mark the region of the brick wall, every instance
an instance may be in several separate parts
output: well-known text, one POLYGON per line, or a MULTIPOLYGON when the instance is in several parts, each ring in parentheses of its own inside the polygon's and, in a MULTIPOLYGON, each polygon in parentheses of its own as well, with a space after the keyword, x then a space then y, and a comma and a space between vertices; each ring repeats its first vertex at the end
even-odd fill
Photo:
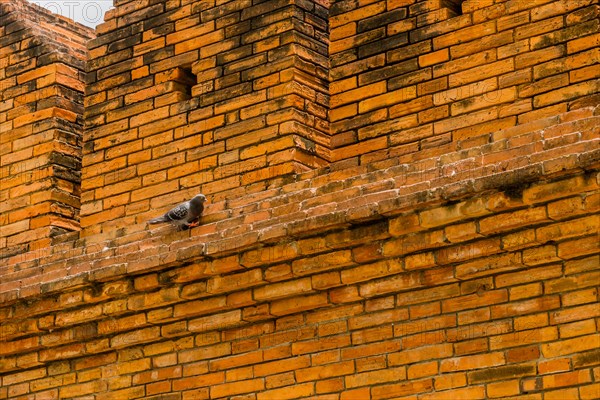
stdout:
POLYGON ((82 231, 57 237, 55 245, 2 258, 0 267, 0 398, 137 398, 177 400, 219 398, 250 399, 453 399, 457 398, 592 399, 600 397, 599 217, 600 201, 600 110, 596 90, 598 5, 592 2, 391 1, 250 2, 240 9, 237 2, 117 2, 89 46, 83 150, 82 231), (150 230, 143 221, 197 191, 205 191, 210 199, 201 226, 181 233, 166 226, 150 230), (255 164, 241 156, 265 144, 255 164), (252 71, 266 78, 251 78, 252 91, 242 93, 252 71), (277 145, 288 136, 294 139, 288 148, 277 145), (256 43, 249 38, 257 31, 264 33, 256 43))
POLYGON ((66 231, 79 230, 78 216, 79 208, 81 145, 85 55, 85 42, 93 36, 92 31, 63 18, 51 15, 40 8, 20 0, 0 3, 0 172, 2 183, 0 190, 1 213, 0 244, 3 257, 49 246, 51 238, 66 231))
POLYGON ((180 6, 178 2, 124 2, 107 14, 106 22, 98 27, 98 37, 88 43, 90 55, 86 96, 86 133, 83 163, 82 215, 81 222, 85 235, 102 232, 114 232, 116 228, 142 222, 154 213, 201 191, 216 200, 264 190, 269 182, 279 184, 274 178, 325 164, 329 147, 327 117, 328 92, 327 79, 327 1, 283 1, 257 2, 243 1, 197 2, 180 6))
POLYGON ((483 0, 445 1, 388 0, 371 2, 335 1, 330 9, 331 111, 332 161, 346 160, 352 164, 376 162, 396 155, 412 161, 414 152, 443 152, 459 148, 475 137, 509 127, 598 103, 598 7, 595 1, 487 1, 483 0))

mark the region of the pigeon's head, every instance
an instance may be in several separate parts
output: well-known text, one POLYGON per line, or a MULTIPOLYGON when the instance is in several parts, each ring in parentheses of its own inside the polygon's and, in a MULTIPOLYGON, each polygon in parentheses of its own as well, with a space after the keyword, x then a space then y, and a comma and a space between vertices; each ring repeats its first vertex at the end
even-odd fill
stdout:
POLYGON ((203 203, 207 201, 206 196, 202 194, 199 194, 193 197, 194 200, 203 203))

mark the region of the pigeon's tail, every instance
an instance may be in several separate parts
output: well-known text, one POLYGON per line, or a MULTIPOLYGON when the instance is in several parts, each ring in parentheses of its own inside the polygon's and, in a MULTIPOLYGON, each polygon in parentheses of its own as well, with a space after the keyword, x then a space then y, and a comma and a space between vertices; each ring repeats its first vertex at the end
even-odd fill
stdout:
POLYGON ((157 224, 159 223, 168 222, 168 221, 167 217, 163 215, 163 216, 158 217, 151 219, 147 221, 150 224, 157 224))

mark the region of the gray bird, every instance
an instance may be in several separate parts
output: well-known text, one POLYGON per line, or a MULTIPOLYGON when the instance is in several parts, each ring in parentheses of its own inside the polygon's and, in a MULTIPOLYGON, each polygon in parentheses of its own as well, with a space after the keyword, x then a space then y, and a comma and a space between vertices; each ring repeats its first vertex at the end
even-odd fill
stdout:
POLYGON ((189 201, 180 204, 159 217, 154 218, 148 221, 149 224, 165 223, 167 222, 178 227, 179 230, 186 230, 192 227, 199 225, 199 218, 204 209, 203 203, 206 201, 206 197, 202 194, 198 194, 189 201))

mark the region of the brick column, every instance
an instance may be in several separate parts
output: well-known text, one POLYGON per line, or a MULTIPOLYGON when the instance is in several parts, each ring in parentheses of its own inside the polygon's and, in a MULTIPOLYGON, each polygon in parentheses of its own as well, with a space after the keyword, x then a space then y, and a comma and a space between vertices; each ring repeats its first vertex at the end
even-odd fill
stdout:
POLYGON ((62 233, 79 229, 78 219, 80 200, 81 138, 82 125, 85 53, 85 42, 93 37, 93 31, 23 0, 0 3, 0 238, 1 256, 8 256, 47 247, 52 243, 52 238, 62 233))

